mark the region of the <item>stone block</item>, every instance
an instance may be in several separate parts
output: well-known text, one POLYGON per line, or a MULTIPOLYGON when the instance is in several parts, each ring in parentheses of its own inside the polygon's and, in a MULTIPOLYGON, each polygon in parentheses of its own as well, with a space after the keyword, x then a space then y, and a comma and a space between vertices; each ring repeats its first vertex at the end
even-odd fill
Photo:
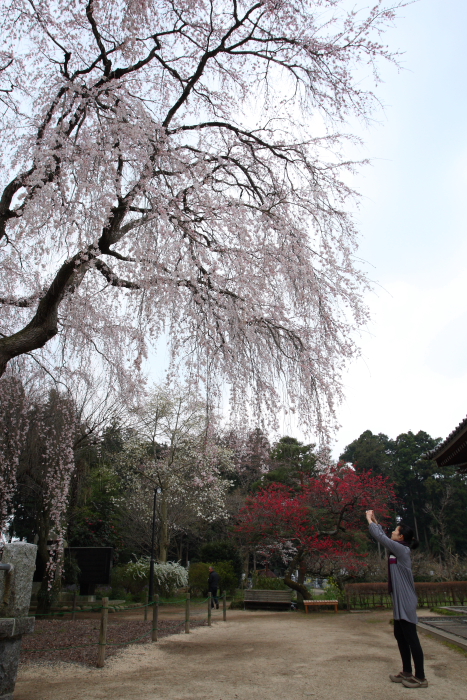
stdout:
POLYGON ((31 599, 32 581, 35 566, 37 545, 22 542, 5 543, 2 560, 2 564, 11 563, 14 567, 13 572, 9 574, 0 570, 0 617, 5 618, 22 617, 28 614, 31 599), (4 602, 5 588, 8 599, 4 602))
POLYGON ((15 618, 0 618, 0 638, 9 637, 13 636, 14 632, 15 624, 15 618))
POLYGON ((6 639, 0 639, 0 700, 13 700, 13 694, 15 686, 18 668, 19 659, 22 640, 20 636, 6 639))
POLYGON ((12 637, 24 634, 33 633, 35 622, 35 617, 22 617, 20 618, 0 618, 0 639, 10 637, 12 637))
POLYGON ((23 617, 21 618, 15 618, 15 622, 14 633, 15 635, 32 633, 34 631, 35 621, 35 617, 23 617))

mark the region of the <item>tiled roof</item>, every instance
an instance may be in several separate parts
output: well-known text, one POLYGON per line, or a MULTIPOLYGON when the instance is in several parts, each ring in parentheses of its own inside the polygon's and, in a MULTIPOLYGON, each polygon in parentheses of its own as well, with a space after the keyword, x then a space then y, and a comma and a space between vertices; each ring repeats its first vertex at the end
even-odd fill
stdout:
POLYGON ((428 452, 424 455, 426 459, 435 459, 445 451, 467 428, 467 415, 462 422, 449 434, 445 440, 432 450, 428 452))

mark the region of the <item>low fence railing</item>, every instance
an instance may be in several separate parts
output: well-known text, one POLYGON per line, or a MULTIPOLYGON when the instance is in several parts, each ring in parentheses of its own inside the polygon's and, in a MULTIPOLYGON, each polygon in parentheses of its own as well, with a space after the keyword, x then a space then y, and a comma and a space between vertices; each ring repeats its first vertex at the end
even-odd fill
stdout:
MULTIPOLYGON (((467 581, 450 581, 446 582, 416 582, 415 587, 418 598, 418 607, 437 607, 447 605, 462 605, 467 604, 467 581)), ((347 609, 360 609, 380 607, 392 608, 392 602, 387 582, 346 584, 345 590, 347 609)))

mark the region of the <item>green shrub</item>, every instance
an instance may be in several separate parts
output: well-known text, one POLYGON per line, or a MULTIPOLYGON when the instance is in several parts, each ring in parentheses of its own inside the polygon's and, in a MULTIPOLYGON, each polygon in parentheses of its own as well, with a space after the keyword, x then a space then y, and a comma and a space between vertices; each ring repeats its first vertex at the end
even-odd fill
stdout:
POLYGON ((109 593, 109 598, 113 600, 126 600, 128 596, 127 592, 126 591, 123 587, 113 587, 110 594, 109 593))
POLYGON ((208 563, 200 562, 191 564, 189 571, 189 584, 191 593, 206 596, 208 591, 209 566, 213 566, 220 576, 220 591, 226 591, 230 594, 238 587, 238 578, 234 570, 232 562, 220 561, 222 562, 208 563))
POLYGON ((340 603, 344 603, 346 600, 346 595, 345 591, 339 586, 336 580, 332 576, 328 578, 328 583, 324 589, 324 593, 323 598, 328 600, 337 599, 340 603))
POLYGON ((128 564, 115 566, 112 572, 111 581, 113 594, 120 591, 120 597, 127 598, 128 596, 141 591, 147 583, 147 581, 136 578, 131 575, 131 569, 129 572, 126 565, 128 564))
POLYGON ((200 561, 206 563, 215 562, 218 564, 221 562, 230 562, 239 580, 240 579, 243 568, 242 560, 238 549, 232 541, 220 540, 204 544, 200 549, 200 561))
POLYGON ((255 572, 253 575, 252 587, 255 589, 268 590, 291 590, 284 582, 282 578, 272 578, 261 575, 255 572))
POLYGON ((233 594, 229 609, 244 609, 244 589, 236 589, 233 594))
POLYGON ((194 563, 190 564, 189 573, 189 577, 188 575, 190 590, 191 594, 205 596, 207 595, 208 587, 209 565, 206 563, 194 563))
POLYGON ((214 567, 220 575, 220 590, 225 591, 232 595, 239 583, 239 579, 234 569, 233 563, 229 561, 221 561, 213 564, 214 567))

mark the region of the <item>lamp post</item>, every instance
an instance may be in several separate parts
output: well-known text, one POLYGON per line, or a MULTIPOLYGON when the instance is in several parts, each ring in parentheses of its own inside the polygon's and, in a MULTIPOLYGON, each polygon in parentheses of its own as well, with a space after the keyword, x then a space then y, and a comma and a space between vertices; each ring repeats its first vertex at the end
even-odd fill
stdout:
POLYGON ((152 526, 151 551, 150 561, 149 584, 148 598, 149 602, 153 602, 154 598, 154 574, 155 554, 156 524, 157 502, 157 494, 161 493, 161 489, 156 487, 154 490, 153 511, 152 526))
MULTIPOLYGON (((162 489, 158 486, 154 486, 153 514, 152 521, 151 551, 150 556, 149 586, 148 595, 148 601, 152 603, 154 600, 154 575, 155 553, 156 527, 157 501, 157 494, 161 493, 162 489)), ((142 468, 143 464, 137 470, 138 473, 146 478, 153 484, 158 483, 144 472, 142 468)))

